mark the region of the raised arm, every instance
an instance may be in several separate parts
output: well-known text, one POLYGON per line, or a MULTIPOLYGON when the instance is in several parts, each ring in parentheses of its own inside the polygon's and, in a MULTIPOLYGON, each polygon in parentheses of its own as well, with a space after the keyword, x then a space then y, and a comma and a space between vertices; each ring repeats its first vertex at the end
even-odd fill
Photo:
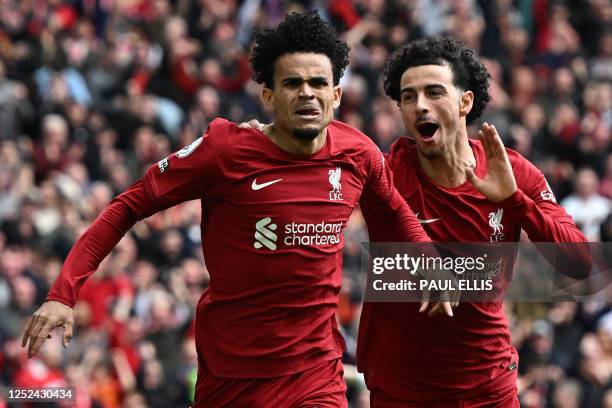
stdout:
POLYGON ((223 127, 213 122, 207 133, 190 145, 150 167, 144 177, 112 201, 78 240, 70 251, 60 274, 50 290, 45 302, 34 314, 30 320, 22 338, 22 347, 28 346, 28 355, 32 356, 38 352, 52 330, 60 326, 64 328, 64 347, 68 344, 72 335, 73 315, 72 308, 77 300, 80 289, 87 278, 94 273, 102 261, 135 223, 157 212, 168 208, 181 202, 199 198, 213 191, 220 184, 222 167, 228 144, 223 141, 224 136, 223 127))
POLYGON ((380 151, 371 151, 368 157, 368 179, 360 200, 360 205, 367 214, 366 220, 367 224, 376 224, 385 227, 385 241, 392 242, 431 242, 431 240, 418 221, 416 216, 394 186, 392 173, 387 164, 383 155, 380 151))
MULTIPOLYGON (((409 206, 394 186, 393 182, 392 173, 387 164, 384 156, 379 150, 372 150, 369 155, 368 162, 368 181, 362 195, 360 202, 369 231, 371 240, 381 242, 432 242, 409 206)), ((442 313, 453 316, 452 308, 459 306, 455 295, 449 297, 450 301, 439 301, 430 310, 428 314, 431 316, 442 313)), ((419 311, 426 312, 430 304, 428 294, 425 293, 419 311)), ((433 245, 422 248, 426 251, 431 251, 433 256, 438 256, 437 252, 433 245)))
POLYGON ((592 260, 586 238, 563 208, 559 206, 542 173, 532 164, 514 152, 509 153, 515 156, 512 162, 495 128, 485 123, 479 133, 487 159, 487 175, 482 179, 475 176, 471 169, 465 169, 468 179, 478 191, 490 200, 497 203, 509 213, 515 214, 521 227, 532 242, 552 242, 560 244, 574 243, 574 245, 560 245, 558 251, 549 251, 538 248, 542 253, 557 270, 567 276, 578 279, 586 278, 590 274, 592 260))

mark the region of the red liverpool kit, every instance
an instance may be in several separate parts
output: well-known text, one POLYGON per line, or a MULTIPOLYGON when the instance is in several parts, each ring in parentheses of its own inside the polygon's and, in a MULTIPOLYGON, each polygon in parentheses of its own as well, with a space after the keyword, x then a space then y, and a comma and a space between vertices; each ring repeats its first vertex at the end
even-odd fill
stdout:
MULTIPOLYGON (((481 396, 492 396, 492 401, 501 401, 516 390, 517 353, 511 344, 510 333, 501 302, 491 303, 461 303, 452 318, 440 315, 432 317, 418 313, 419 303, 366 303, 363 308, 358 339, 358 355, 359 369, 364 373, 374 401, 382 401, 378 406, 441 406, 454 407, 452 400, 478 401, 481 396)), ((558 205, 543 176, 537 168, 516 152, 506 148, 519 190, 503 202, 495 203, 489 201, 468 182, 455 188, 445 188, 428 177, 420 167, 415 142, 408 138, 400 138, 392 147, 388 159, 397 189, 414 211, 430 237, 436 242, 510 242, 519 240, 522 228, 533 242, 585 242, 585 238, 562 208, 558 205), (491 214, 495 215, 495 229, 489 222, 491 214)), ((377 211, 365 202, 363 208, 372 241, 388 242, 389 238, 384 226, 370 218, 377 211)), ((486 160, 483 148, 479 141, 469 140, 477 162, 475 174, 483 179, 486 173, 486 160)), ((504 406, 515 403, 507 400, 504 406)))
POLYGON ((394 188, 390 172, 380 152, 368 138, 353 128, 338 122, 329 124, 325 145, 311 157, 284 152, 260 131, 242 128, 219 118, 212 122, 205 135, 187 147, 152 166, 143 178, 114 200, 75 245, 48 297, 73 306, 84 279, 91 274, 120 238, 136 221, 186 200, 202 199, 202 244, 207 267, 210 274, 210 286, 202 295, 196 310, 196 342, 201 368, 196 389, 196 406, 210 388, 202 387, 203 372, 218 378, 250 379, 275 378, 303 372, 341 357, 345 344, 336 326, 335 315, 341 283, 343 230, 352 210, 360 199, 375 207, 377 221, 392 226, 394 240, 429 240, 407 205, 394 188))

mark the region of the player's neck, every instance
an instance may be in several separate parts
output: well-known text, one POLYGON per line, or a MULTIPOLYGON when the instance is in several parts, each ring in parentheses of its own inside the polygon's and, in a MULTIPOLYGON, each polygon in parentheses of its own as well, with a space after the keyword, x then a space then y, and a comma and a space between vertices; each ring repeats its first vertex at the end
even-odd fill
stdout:
POLYGON ((433 158, 428 158, 419 152, 418 156, 421 167, 427 175, 437 183, 445 187, 458 187, 466 182, 465 168, 468 166, 475 168, 476 162, 474 154, 468 140, 467 131, 464 135, 460 135, 456 138, 456 142, 440 155, 433 158))
POLYGON ((324 128, 315 139, 309 140, 301 140, 279 128, 273 124, 263 129, 263 133, 270 138, 271 141, 277 145, 280 149, 292 154, 303 155, 313 155, 319 151, 325 144, 327 133, 327 128, 324 128))

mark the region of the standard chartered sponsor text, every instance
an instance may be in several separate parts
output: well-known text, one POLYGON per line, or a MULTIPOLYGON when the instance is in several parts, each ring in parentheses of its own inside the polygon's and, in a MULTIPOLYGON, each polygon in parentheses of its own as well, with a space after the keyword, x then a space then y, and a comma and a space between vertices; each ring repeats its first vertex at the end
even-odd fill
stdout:
POLYGON ((324 221, 317 223, 300 223, 292 222, 284 226, 285 233, 284 244, 288 246, 301 245, 331 245, 340 243, 340 236, 343 226, 342 222, 330 223, 324 221))

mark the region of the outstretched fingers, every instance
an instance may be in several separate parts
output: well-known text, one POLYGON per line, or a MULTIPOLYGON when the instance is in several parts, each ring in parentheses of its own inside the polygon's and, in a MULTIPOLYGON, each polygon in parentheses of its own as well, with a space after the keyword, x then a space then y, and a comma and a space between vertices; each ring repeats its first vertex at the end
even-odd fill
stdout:
POLYGON ((426 289, 422 291, 421 298, 421 305, 419 309, 419 313, 422 313, 426 311, 429 305, 429 299, 430 293, 429 295, 429 290, 426 289))
POLYGON ((49 322, 46 322, 40 329, 35 336, 31 336, 28 351, 28 356, 31 357, 37 354, 43 345, 45 341, 49 338, 51 330, 55 327, 49 322))
POLYGON ((479 138, 483 147, 487 161, 493 158, 492 157, 491 143, 487 129, 488 129, 488 125, 487 123, 483 123, 480 130, 478 132, 479 138))
POLYGON ((33 315, 29 320, 23 335, 22 337, 21 346, 24 347, 26 346, 33 330, 33 327, 35 327, 35 321, 37 317, 37 315, 33 315))
POLYGON ((68 321, 62 326, 64 326, 63 345, 66 349, 67 348, 73 336, 73 323, 72 321, 68 321))
POLYGON ((453 317, 452 305, 451 302, 439 302, 434 305, 434 306, 430 311, 427 316, 434 316, 440 314, 445 314, 450 317, 453 317))
POLYGON ((50 332, 59 325, 57 321, 50 317, 38 314, 34 314, 27 327, 22 338, 22 347, 28 346, 28 357, 31 357, 38 353, 46 340, 51 337, 50 332))
POLYGON ((489 137, 491 141, 491 148, 492 152, 495 156, 500 157, 507 158, 506 151, 502 140, 495 127, 495 126, 491 125, 488 131, 489 133, 489 137))

